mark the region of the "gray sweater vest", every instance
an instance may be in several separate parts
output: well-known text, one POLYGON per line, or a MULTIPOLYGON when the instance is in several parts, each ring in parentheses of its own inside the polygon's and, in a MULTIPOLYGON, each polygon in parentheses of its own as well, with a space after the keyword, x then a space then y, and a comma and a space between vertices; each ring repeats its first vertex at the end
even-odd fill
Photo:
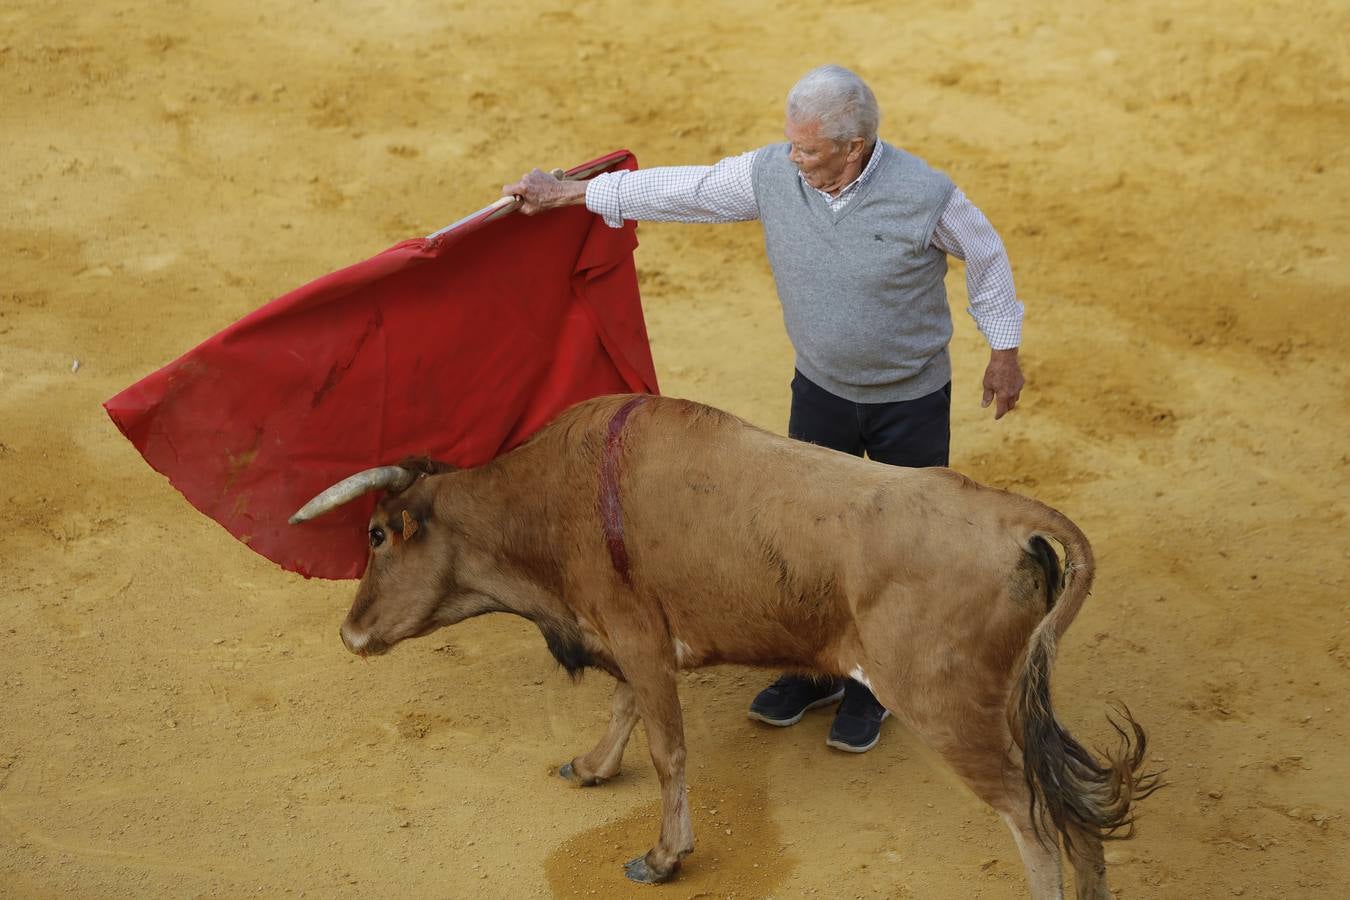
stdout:
POLYGON ((875 172, 836 217, 820 194, 804 184, 788 155, 787 143, 763 148, 754 159, 753 186, 764 230, 767 255, 772 268, 788 334, 796 352, 796 368, 810 380, 833 394, 861 404, 915 399, 939 389, 952 378, 947 347, 953 331, 945 289, 946 254, 930 245, 933 231, 954 186, 950 179, 914 156, 887 144, 875 172))

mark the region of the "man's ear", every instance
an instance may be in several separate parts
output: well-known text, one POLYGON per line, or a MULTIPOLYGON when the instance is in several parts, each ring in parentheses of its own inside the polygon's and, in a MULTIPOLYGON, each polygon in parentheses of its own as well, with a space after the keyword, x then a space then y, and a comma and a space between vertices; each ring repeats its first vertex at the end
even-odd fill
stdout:
POLYGON ((405 541, 409 540, 416 534, 419 527, 418 522, 409 515, 408 511, 405 508, 402 512, 402 520, 403 524, 402 537, 405 541))

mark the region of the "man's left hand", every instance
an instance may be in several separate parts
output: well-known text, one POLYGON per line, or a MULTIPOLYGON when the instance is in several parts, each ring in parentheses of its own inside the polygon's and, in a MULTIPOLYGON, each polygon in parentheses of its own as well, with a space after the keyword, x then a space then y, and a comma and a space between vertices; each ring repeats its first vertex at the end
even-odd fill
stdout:
POLYGON ((1024 384, 1024 379, 1019 366, 1017 348, 1002 350, 993 350, 983 380, 983 393, 982 408, 986 408, 996 399, 995 416, 996 420, 1001 418, 1015 407, 1024 384))

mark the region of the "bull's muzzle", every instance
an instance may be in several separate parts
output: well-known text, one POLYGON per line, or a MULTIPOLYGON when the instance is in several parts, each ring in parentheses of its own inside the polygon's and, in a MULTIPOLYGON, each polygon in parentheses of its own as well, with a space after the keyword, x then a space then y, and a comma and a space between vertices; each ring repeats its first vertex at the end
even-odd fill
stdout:
POLYGON ((367 633, 360 633, 353 629, 348 622, 344 622, 339 629, 342 641, 349 651, 360 656, 379 655, 388 649, 387 645, 367 633))

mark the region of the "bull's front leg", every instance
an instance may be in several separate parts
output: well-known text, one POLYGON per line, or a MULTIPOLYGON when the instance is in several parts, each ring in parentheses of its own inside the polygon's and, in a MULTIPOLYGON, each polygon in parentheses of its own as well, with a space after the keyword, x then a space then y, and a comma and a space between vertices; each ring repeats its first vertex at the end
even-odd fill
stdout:
POLYGON ((625 681, 618 681, 613 697, 611 717, 605 734, 591 751, 563 765, 558 772, 561 776, 582 786, 595 786, 619 774, 624 750, 639 717, 635 694, 630 685, 625 681))
POLYGON ((677 874, 681 860, 693 850, 693 836, 685 780, 685 748, 681 712, 677 689, 675 659, 667 638, 663 653, 653 647, 642 654, 619 660, 621 669, 627 677, 647 733, 652 760, 660 782, 663 809, 660 835, 657 844, 643 856, 632 860, 624 866, 628 879, 644 883, 660 883, 677 874))

